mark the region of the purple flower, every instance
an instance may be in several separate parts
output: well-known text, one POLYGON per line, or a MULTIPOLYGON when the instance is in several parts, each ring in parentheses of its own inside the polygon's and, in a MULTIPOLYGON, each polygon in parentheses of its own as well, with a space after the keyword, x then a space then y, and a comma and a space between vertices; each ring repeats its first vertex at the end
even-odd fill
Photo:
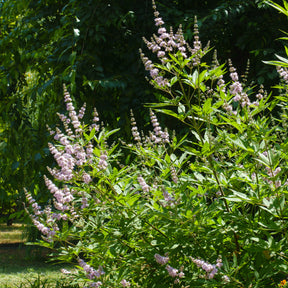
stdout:
POLYGON ((162 256, 158 254, 155 254, 154 257, 157 263, 160 263, 158 264, 164 265, 168 263, 169 259, 169 257, 167 256, 162 256))
POLYGON ((86 108, 86 104, 85 102, 79 111, 78 118, 81 119, 83 118, 85 113, 86 108))
POLYGON ((142 188, 143 191, 145 192, 149 192, 150 190, 150 188, 146 183, 143 177, 139 176, 137 179, 142 188))
POLYGON ((121 279, 121 282, 119 283, 121 283, 123 287, 130 287, 131 286, 130 282, 125 280, 124 278, 122 281, 121 279))
POLYGON ((93 288, 97 288, 101 286, 102 284, 102 282, 100 281, 96 281, 98 282, 89 282, 88 285, 93 288))
POLYGON ((105 170, 108 166, 108 165, 107 161, 106 161, 108 157, 106 153, 102 153, 100 157, 99 163, 98 164, 98 168, 101 170, 105 170))
POLYGON ((218 270, 217 268, 221 268, 223 264, 222 265, 222 260, 220 256, 219 257, 217 260, 216 265, 213 265, 200 259, 196 259, 191 257, 192 262, 196 264, 197 266, 198 267, 202 269, 206 272, 206 278, 211 279, 217 274, 218 270))
MULTIPOLYGON (((79 259, 78 262, 79 264, 83 269, 86 273, 87 278, 91 280, 95 278, 99 278, 102 275, 106 273, 103 270, 102 266, 98 266, 100 267, 96 270, 93 268, 83 260, 81 259, 79 259)), ((99 286, 95 286, 93 287, 97 287, 99 286)))
POLYGON ((160 58, 165 56, 165 52, 163 51, 158 51, 157 56, 159 58, 160 58))
POLYGON ((166 29, 163 27, 162 27, 158 29, 158 34, 161 34, 166 33, 166 29))
POLYGON ((176 269, 168 265, 167 264, 166 268, 168 272, 171 277, 177 277, 178 275, 178 269, 176 269))
POLYGON ((155 69, 150 70, 150 75, 152 78, 156 78, 158 76, 159 70, 157 68, 153 68, 155 69))
POLYGON ((176 175, 176 170, 172 165, 170 168, 172 180, 176 185, 178 181, 177 173, 176 175))
POLYGON ((82 176, 83 181, 87 184, 89 184, 92 180, 90 175, 85 172, 84 172, 82 176))
POLYGON ((155 24, 156 26, 160 26, 164 24, 164 20, 163 22, 162 18, 159 17, 154 19, 155 20, 155 24))

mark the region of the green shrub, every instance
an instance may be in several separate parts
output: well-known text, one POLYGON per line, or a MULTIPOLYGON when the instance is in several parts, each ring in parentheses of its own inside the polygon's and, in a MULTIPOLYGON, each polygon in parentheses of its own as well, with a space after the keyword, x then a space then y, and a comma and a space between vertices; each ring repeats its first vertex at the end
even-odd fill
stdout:
POLYGON ((274 287, 287 276, 287 214, 288 210, 287 199, 287 89, 288 73, 286 68, 277 68, 282 80, 281 96, 272 98, 262 87, 250 87, 245 77, 240 79, 230 60, 227 76, 224 65, 219 65, 216 56, 211 64, 205 62, 205 55, 210 52, 209 46, 202 48, 195 22, 194 42, 192 48, 185 42, 180 26, 176 33, 165 29, 153 2, 155 21, 159 33, 150 40, 144 39, 148 48, 156 54, 154 63, 141 52, 142 61, 151 78, 151 84, 162 93, 158 103, 149 104, 152 130, 145 136, 136 125, 136 116, 131 115, 132 133, 135 143, 128 144, 121 142, 109 144, 109 136, 118 131, 108 131, 99 124, 98 113, 94 110, 93 123, 87 127, 82 121, 85 105, 77 114, 68 91, 64 89, 64 100, 67 106, 68 116, 58 114, 64 127, 49 132, 54 136, 54 144, 50 143, 49 148, 58 165, 48 169, 54 180, 45 176, 45 182, 53 197, 53 205, 48 205, 42 209, 27 191, 27 198, 32 207, 31 218, 43 235, 42 245, 56 249, 56 258, 62 261, 78 263, 79 272, 74 275, 75 279, 86 279, 87 287, 120 287, 232 287, 274 287), (187 128, 188 132, 181 140, 176 132, 170 133, 159 125, 155 112, 160 112, 174 118, 187 128))

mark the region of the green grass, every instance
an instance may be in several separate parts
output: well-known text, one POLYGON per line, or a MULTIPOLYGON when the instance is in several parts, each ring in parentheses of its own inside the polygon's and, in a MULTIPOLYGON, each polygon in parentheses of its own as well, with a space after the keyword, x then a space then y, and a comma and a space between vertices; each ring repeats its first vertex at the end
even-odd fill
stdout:
POLYGON ((60 270, 63 268, 69 270, 73 269, 73 267, 66 265, 54 264, 50 262, 48 255, 50 251, 47 249, 35 246, 28 246, 24 245, 25 237, 23 238, 25 226, 18 224, 13 224, 13 226, 8 226, 0 224, 0 288, 77 288, 81 286, 71 284, 71 280, 64 277, 60 270))
POLYGON ((71 266, 56 265, 48 262, 47 250, 37 247, 27 247, 23 246, 8 247, 2 246, 0 249, 0 288, 33 287, 49 288, 56 287, 57 282, 59 282, 57 285, 59 286, 61 282, 60 280, 63 276, 59 269, 64 268, 68 270, 72 268, 71 266), (40 285, 36 285, 38 281, 40 285))
POLYGON ((23 224, 14 224, 10 226, 8 226, 5 224, 0 224, 0 244, 19 243, 21 243, 25 242, 26 238, 25 237, 25 225, 23 224))

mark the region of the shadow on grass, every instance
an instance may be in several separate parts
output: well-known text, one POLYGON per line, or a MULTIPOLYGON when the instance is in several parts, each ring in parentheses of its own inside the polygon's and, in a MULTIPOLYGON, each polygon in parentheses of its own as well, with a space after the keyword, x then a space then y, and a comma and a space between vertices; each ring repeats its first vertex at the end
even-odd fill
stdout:
POLYGON ((63 264, 59 264, 50 261, 49 255, 52 250, 38 246, 30 246, 23 244, 26 238, 24 237, 25 225, 19 224, 14 224, 10 227, 0 223, 0 288, 71 288, 79 288, 83 286, 76 284, 74 285, 71 280, 61 273, 59 269, 73 270, 72 265, 63 264))
POLYGON ((27 288, 34 287, 81 287, 77 285, 61 286, 55 285, 58 283, 62 283, 62 279, 66 284, 68 279, 64 280, 63 275, 59 270, 63 268, 70 270, 74 267, 73 266, 54 263, 49 262, 49 256, 50 250, 42 247, 34 246, 27 246, 17 243, 19 244, 10 244, 0 245, 0 287, 14 288, 23 287, 27 288), (39 281, 39 285, 35 285, 38 283, 39 281))
POLYGON ((0 245, 0 273, 20 273, 29 270, 35 270, 39 271, 42 269, 46 271, 48 270, 55 271, 60 269, 63 265, 52 263, 49 260, 49 256, 50 250, 42 247, 34 246, 26 246, 23 244, 6 244, 4 245, 0 245))

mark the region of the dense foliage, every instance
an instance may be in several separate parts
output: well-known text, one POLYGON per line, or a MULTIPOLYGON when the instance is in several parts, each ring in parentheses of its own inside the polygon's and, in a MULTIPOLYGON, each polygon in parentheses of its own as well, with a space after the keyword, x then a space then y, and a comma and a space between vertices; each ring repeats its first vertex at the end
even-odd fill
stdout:
MULTIPOLYGON (((140 125, 144 125, 149 120, 142 107, 142 103, 155 101, 158 93, 153 92, 145 80, 138 51, 139 46, 143 48, 141 37, 151 35, 153 26, 150 1, 99 1, 8 0, 0 2, 0 45, 1 49, 0 114, 0 142, 1 159, 0 163, 1 215, 8 215, 12 218, 21 217, 24 186, 39 190, 38 196, 44 203, 48 195, 41 193, 44 184, 42 178, 45 166, 52 163, 46 148, 48 134, 45 125, 55 123, 55 112, 61 110, 60 92, 64 81, 75 95, 76 106, 85 100, 88 108, 97 106, 104 121, 114 127, 120 127, 122 136, 126 139, 130 139, 129 122, 129 111, 132 107, 136 114, 141 113, 140 125)), ((275 71, 261 64, 259 59, 270 60, 274 52, 279 50, 279 43, 273 40, 282 34, 277 30, 285 27, 281 14, 277 15, 262 1, 189 1, 185 0, 171 1, 156 1, 161 12, 170 23, 176 26, 183 21, 183 28, 186 39, 191 40, 193 36, 194 15, 198 15, 199 28, 204 41, 211 40, 213 46, 217 47, 220 60, 231 58, 237 67, 243 72, 247 59, 251 58, 252 81, 265 82, 275 79, 275 71)), ((173 124, 167 119, 169 126, 173 124)))
MULTIPOLYGON (((157 31, 151 38, 144 38, 140 56, 155 91, 159 91, 158 100, 149 105, 151 131, 141 132, 137 124, 142 115, 131 112, 131 129, 133 144, 120 139, 112 143, 109 138, 114 139, 118 129, 111 130, 102 125, 97 110, 93 110, 93 119, 90 125, 84 124, 86 105, 77 110, 69 93, 64 85, 64 100, 68 114, 58 113, 62 124, 48 129, 53 137, 48 146, 57 164, 47 168, 51 176, 44 176, 45 184, 53 197, 53 201, 41 208, 30 192, 26 191, 32 221, 42 234, 44 239, 39 244, 53 249, 55 258, 61 261, 75 263, 77 271, 63 271, 72 282, 85 281, 87 287, 194 287, 273 287, 286 285, 288 264, 286 255, 288 250, 287 225, 288 202, 287 197, 287 105, 288 81, 287 60, 278 54, 278 61, 272 61, 281 79, 278 96, 273 97, 261 86, 250 85, 248 75, 239 76, 231 60, 225 65, 220 65, 215 53, 200 41, 197 20, 193 26, 193 45, 186 42, 181 25, 178 30, 166 28, 153 0, 154 18, 157 31), (156 111, 179 122, 188 133, 182 137, 180 131, 173 132, 162 128, 156 116, 156 111), (147 57, 150 49, 154 54, 147 57)), ((288 3, 284 7, 271 3, 278 11, 288 14, 288 3)))

